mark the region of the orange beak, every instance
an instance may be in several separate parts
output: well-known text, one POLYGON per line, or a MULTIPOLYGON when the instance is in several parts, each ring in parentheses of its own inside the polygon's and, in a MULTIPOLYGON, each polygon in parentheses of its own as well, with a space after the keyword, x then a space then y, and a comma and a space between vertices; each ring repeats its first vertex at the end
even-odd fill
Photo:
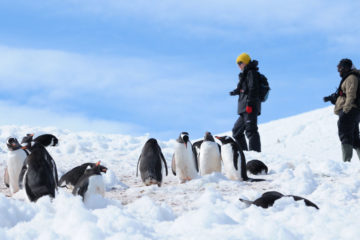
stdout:
POLYGON ((101 162, 102 161, 98 161, 96 164, 96 166, 99 166, 101 162))

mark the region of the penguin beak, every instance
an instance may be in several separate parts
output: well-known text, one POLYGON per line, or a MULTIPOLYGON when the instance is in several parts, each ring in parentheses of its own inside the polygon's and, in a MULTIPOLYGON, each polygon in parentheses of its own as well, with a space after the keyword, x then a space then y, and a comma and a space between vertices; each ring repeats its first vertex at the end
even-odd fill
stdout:
POLYGON ((215 136, 215 138, 220 140, 220 137, 219 136, 215 136))
POLYGON ((27 146, 23 146, 23 147, 20 148, 24 150, 27 149, 27 146))
POLYGON ((103 168, 102 171, 102 172, 106 173, 107 172, 107 168, 103 168))
POLYGON ((102 161, 98 161, 96 164, 96 166, 99 166, 101 162, 102 161))

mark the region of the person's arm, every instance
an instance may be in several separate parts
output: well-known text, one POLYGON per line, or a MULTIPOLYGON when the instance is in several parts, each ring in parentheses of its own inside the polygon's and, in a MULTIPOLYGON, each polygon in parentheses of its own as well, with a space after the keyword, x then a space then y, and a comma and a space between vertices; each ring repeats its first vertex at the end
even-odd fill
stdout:
POLYGON ((344 113, 348 113, 351 109, 354 102, 356 98, 358 85, 358 80, 356 76, 352 75, 351 75, 346 79, 345 84, 345 89, 346 99, 345 103, 343 107, 343 111, 344 113))

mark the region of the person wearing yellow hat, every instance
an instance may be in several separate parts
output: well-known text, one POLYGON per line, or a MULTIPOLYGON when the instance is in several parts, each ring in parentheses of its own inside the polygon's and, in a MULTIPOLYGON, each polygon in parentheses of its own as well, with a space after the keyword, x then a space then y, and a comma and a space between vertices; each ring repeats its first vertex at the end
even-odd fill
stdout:
POLYGON ((258 65, 258 61, 254 60, 251 60, 250 56, 246 53, 242 53, 237 57, 236 62, 241 71, 236 89, 230 92, 231 97, 238 95, 238 107, 237 112, 239 116, 233 127, 232 132, 234 138, 242 150, 251 150, 261 152, 261 146, 260 137, 257 124, 258 116, 261 112, 261 102, 259 94, 259 87, 260 75, 258 65), (245 137, 245 133, 249 143, 249 148, 248 146, 245 137))

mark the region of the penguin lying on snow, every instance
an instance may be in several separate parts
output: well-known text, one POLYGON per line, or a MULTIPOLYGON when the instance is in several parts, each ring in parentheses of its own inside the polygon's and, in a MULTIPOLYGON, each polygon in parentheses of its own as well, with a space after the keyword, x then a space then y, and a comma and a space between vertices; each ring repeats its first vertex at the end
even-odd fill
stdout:
MULTIPOLYGON (((55 146, 58 144, 58 140, 54 135, 50 134, 44 134, 39 136, 34 139, 33 138, 34 134, 27 134, 22 140, 21 144, 26 144, 24 148, 31 152, 32 150, 32 145, 37 145, 39 149, 39 146, 43 146, 44 154, 46 154, 45 160, 47 161, 51 169, 54 179, 57 187, 58 185, 58 176, 56 164, 54 160, 45 148, 45 147, 50 146, 55 146)), ((24 165, 22 171, 21 169, 20 178, 21 183, 24 175, 26 170, 26 166, 24 165)))
POLYGON ((246 161, 245 156, 243 152, 233 138, 226 136, 221 136, 223 137, 215 136, 221 143, 221 154, 224 165, 225 174, 229 179, 254 182, 265 181, 265 179, 255 179, 247 177, 246 166, 246 161))
POLYGON ((72 193, 75 195, 79 195, 83 197, 83 201, 86 201, 91 195, 98 194, 104 197, 105 195, 105 186, 102 175, 101 176, 102 170, 102 166, 101 168, 100 162, 99 162, 94 165, 95 166, 88 165, 85 171, 76 184, 74 188, 72 193))
POLYGON ((59 182, 59 186, 62 187, 66 187, 72 189, 74 188, 76 184, 83 175, 88 167, 92 168, 99 165, 100 171, 101 172, 107 173, 107 169, 105 166, 101 165, 99 160, 97 163, 85 163, 72 169, 66 173, 60 178, 59 182))
POLYGON ((10 191, 11 195, 12 195, 18 191, 19 191, 19 176, 25 160, 28 154, 22 147, 16 138, 10 137, 9 137, 6 143, 9 151, 8 154, 7 164, 7 168, 5 170, 4 182, 10 189, 10 191))
POLYGON ((282 193, 275 191, 268 191, 270 192, 265 192, 262 196, 254 201, 251 201, 243 199, 240 198, 239 200, 249 205, 252 204, 265 208, 267 208, 273 206, 274 202, 279 199, 283 197, 291 197, 296 201, 304 200, 306 206, 309 206, 319 209, 317 205, 310 201, 302 197, 297 196, 293 195, 283 195, 282 193))
POLYGON ((214 138, 213 137, 210 132, 206 132, 203 141, 201 142, 200 149, 198 156, 199 160, 199 171, 201 176, 215 172, 221 172, 221 149, 219 144, 215 142, 214 138))
POLYGON ((262 161, 258 160, 254 159, 256 160, 252 160, 248 162, 247 161, 246 167, 247 171, 251 172, 250 173, 255 175, 260 174, 267 174, 268 172, 268 168, 262 161))
POLYGON ((25 162, 25 170, 23 174, 23 178, 20 174, 20 178, 24 180, 25 190, 28 197, 30 201, 37 201, 41 196, 48 195, 53 198, 55 197, 55 190, 57 186, 54 174, 54 167, 52 164, 52 159, 50 155, 42 144, 36 142, 30 146, 31 147, 27 146, 30 150, 31 153, 26 157, 25 162))
POLYGON ((184 183, 186 181, 193 179, 197 177, 198 167, 197 156, 194 148, 189 140, 189 134, 186 132, 182 132, 176 141, 175 150, 173 155, 172 162, 171 166, 173 174, 178 176, 180 183, 184 183))
POLYGON ((157 184, 160 188, 162 181, 162 165, 161 161, 165 162, 164 163, 167 177, 168 173, 167 164, 160 147, 157 142, 155 138, 150 138, 145 144, 143 148, 137 164, 136 176, 138 176, 138 170, 140 170, 141 177, 144 184, 147 186, 154 184, 157 184))

